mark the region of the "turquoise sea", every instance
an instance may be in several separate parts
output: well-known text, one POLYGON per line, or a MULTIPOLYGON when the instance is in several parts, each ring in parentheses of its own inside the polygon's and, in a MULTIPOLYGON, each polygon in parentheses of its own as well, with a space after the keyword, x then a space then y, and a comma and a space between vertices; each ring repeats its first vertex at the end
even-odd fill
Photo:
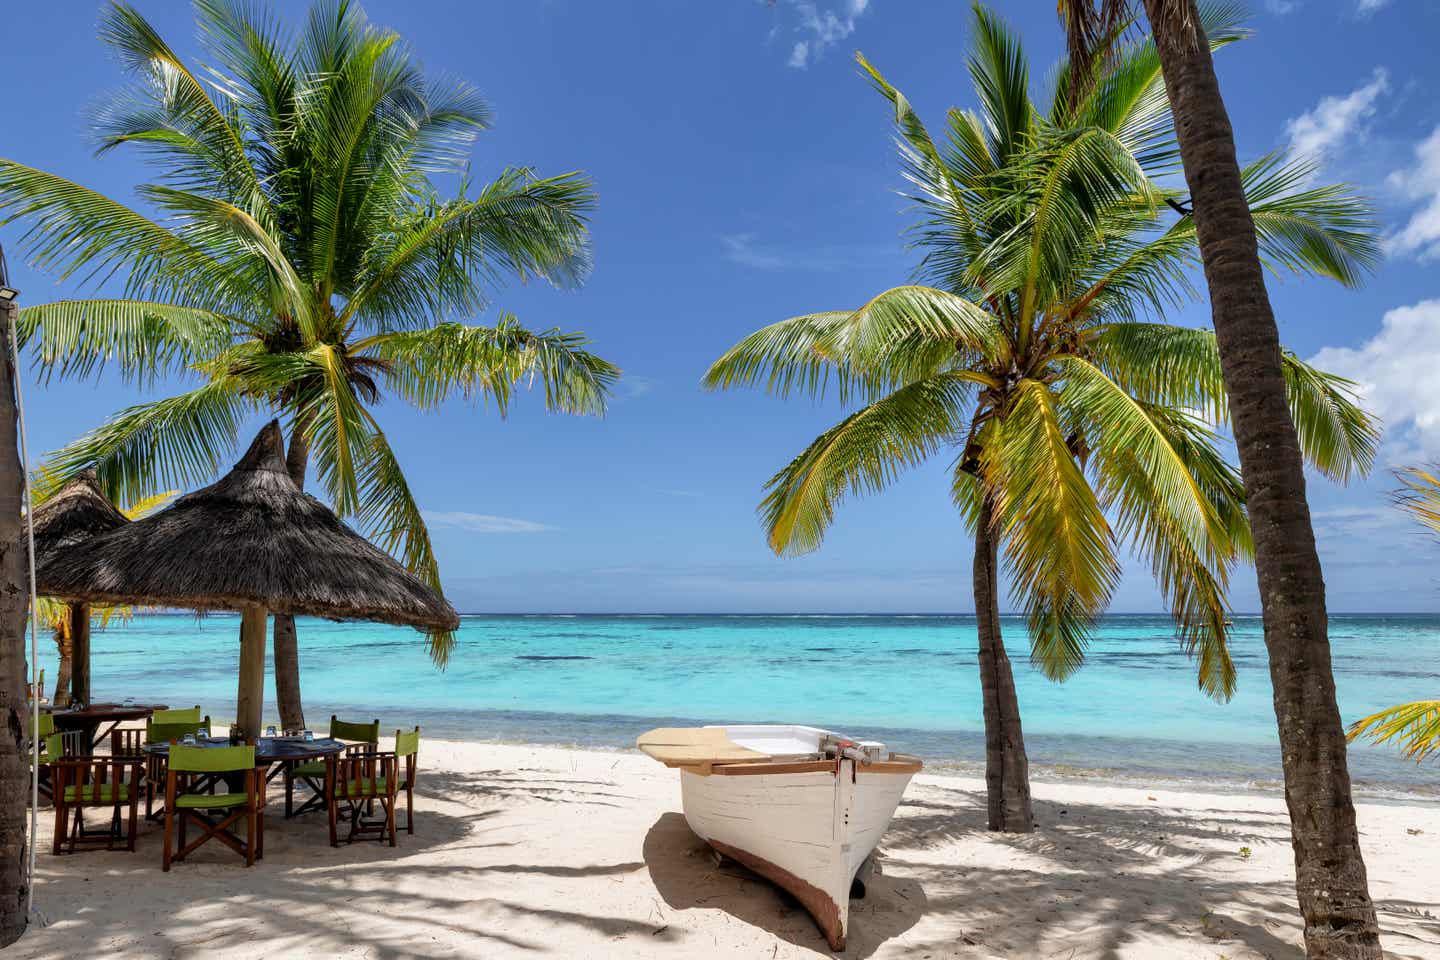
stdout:
MULTIPOLYGON (((805 722, 877 739, 945 767, 971 769, 984 761, 974 619, 968 616, 865 616, 517 615, 465 617, 451 664, 444 672, 432 667, 421 635, 405 628, 311 620, 300 622, 302 684, 308 723, 321 729, 330 715, 379 717, 386 729, 418 723, 435 736, 624 748, 650 726, 690 722, 805 722)), ((1166 617, 1133 615, 1106 618, 1083 669, 1065 684, 1050 683, 1028 665, 1023 623, 1007 618, 1005 628, 1017 674, 1027 745, 1036 773, 1196 779, 1233 785, 1274 782, 1279 776, 1279 754, 1259 617, 1236 617, 1233 646, 1240 673, 1238 695, 1228 704, 1214 703, 1196 689, 1193 663, 1179 650, 1166 617)), ((94 634, 92 698, 202 704, 217 720, 233 716, 238 647, 238 616, 148 615, 94 634)), ((1440 615, 1333 616, 1331 630, 1340 703, 1346 722, 1398 701, 1440 696, 1440 615)), ((1374 792, 1440 789, 1440 766, 1404 762, 1393 749, 1358 745, 1352 749, 1352 774, 1361 788, 1374 792)), ((54 677, 50 646, 43 660, 54 677)))

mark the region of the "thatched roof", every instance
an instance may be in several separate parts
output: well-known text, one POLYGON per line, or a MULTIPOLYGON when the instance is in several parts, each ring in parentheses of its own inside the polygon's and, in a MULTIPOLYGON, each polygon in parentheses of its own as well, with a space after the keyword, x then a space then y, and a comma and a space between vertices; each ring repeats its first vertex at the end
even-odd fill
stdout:
POLYGON ((89 469, 77 474, 34 512, 34 540, 37 565, 42 565, 60 549, 78 544, 128 524, 130 520, 119 512, 100 490, 95 472, 89 469))
POLYGON ((217 483, 177 499, 170 507, 51 557, 36 571, 40 593, 74 600, 202 609, 235 609, 258 603, 275 612, 377 621, 432 630, 456 629, 459 617, 443 598, 385 553, 342 523, 322 502, 302 492, 287 475, 279 426, 274 420, 261 431, 237 466, 217 483))

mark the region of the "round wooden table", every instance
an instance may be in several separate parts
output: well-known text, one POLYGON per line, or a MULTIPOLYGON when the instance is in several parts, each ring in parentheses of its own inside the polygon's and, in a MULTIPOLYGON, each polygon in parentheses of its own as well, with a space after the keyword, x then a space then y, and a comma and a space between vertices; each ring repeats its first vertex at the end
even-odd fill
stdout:
POLYGON ((82 709, 65 709, 49 711, 57 730, 83 730, 88 744, 92 751, 119 723, 129 720, 148 719, 155 711, 169 709, 166 704, 139 704, 93 703, 82 709), (110 724, 102 731, 98 729, 106 723, 110 724))
MULTIPOLYGON (((255 767, 264 772, 266 783, 282 774, 287 767, 341 753, 348 745, 342 741, 329 738, 317 738, 307 741, 300 738, 280 737, 260 737, 255 740, 255 767)), ((317 789, 316 796, 292 814, 287 808, 287 817, 324 806, 323 790, 317 789)), ((210 748, 233 746, 227 737, 213 738, 199 737, 194 745, 210 748)), ((168 757, 170 743, 155 743, 141 748, 149 757, 168 757)), ((238 777, 222 777, 233 791, 240 789, 238 777)))

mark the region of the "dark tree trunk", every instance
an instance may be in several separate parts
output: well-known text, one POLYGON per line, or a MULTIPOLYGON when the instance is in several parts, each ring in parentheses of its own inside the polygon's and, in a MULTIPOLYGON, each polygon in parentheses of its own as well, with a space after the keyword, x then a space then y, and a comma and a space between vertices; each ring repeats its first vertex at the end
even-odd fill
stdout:
POLYGON ((976 532, 973 584, 979 646, 979 670, 981 679, 986 746, 986 774, 989 830, 1030 833, 1034 824, 1028 776, 1028 765, 1011 665, 1002 638, 998 606, 997 545, 993 535, 993 506, 987 497, 983 502, 976 532))
POLYGON ((1306 498, 1302 458, 1287 404, 1277 327, 1264 283, 1253 222, 1243 191, 1232 132, 1195 0, 1144 0, 1160 56, 1192 202, 1255 544, 1255 557, 1281 749, 1306 947, 1310 958, 1381 958, 1378 928, 1358 839, 1347 765, 1345 736, 1335 696, 1323 580, 1306 498))
POLYGON ((22 470, 19 458, 14 376, 9 339, 9 304, 0 304, 0 949, 14 942, 25 932, 27 922, 24 868, 26 853, 25 833, 30 780, 26 746, 29 717, 25 687, 26 666, 25 635, 28 600, 27 549, 21 537, 22 499, 22 470))
POLYGON ((69 606, 71 662, 69 666, 71 694, 72 699, 88 705, 91 701, 91 609, 89 604, 77 603, 69 606))
POLYGON ((71 698, 71 684, 73 657, 73 646, 67 629, 55 631, 54 638, 59 658, 59 662, 51 704, 57 709, 67 706, 71 698))
MULTIPOLYGON (((288 731, 302 730, 305 725, 299 680, 298 639, 294 617, 288 614, 274 613, 272 617, 274 672, 276 700, 282 728, 288 731)), ((309 446, 302 434, 302 425, 297 422, 290 438, 286 461, 287 469, 292 480, 303 489, 308 463, 309 446)))

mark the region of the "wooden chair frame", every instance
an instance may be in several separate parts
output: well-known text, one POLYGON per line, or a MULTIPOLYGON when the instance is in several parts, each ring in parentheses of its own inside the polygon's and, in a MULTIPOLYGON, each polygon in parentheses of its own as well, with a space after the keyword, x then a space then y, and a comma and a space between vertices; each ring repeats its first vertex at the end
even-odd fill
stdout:
POLYGON ((398 789, 404 791, 406 798, 406 834, 414 835, 414 826, 413 822, 414 788, 417 770, 420 727, 417 725, 409 734, 397 730, 395 738, 397 755, 403 763, 404 774, 398 789))
POLYGON ((55 731, 52 724, 50 732, 41 736, 45 748, 39 760, 38 779, 38 790, 40 795, 53 803, 53 765, 60 761, 88 756, 89 752, 84 745, 84 732, 80 730, 55 731))
MULTIPOLYGON (((145 788, 146 796, 146 821, 160 821, 164 815, 164 794, 166 780, 167 756, 153 753, 144 755, 146 766, 145 788), (154 801, 159 794, 162 804, 157 812, 154 801)), ((195 721, 179 721, 160 723, 148 719, 144 731, 146 744, 164 743, 175 744, 186 734, 198 734, 202 732, 208 737, 211 732, 211 719, 208 715, 195 721)), ((207 781, 199 781, 195 788, 208 784, 213 792, 214 777, 207 781)), ((115 747, 112 739, 112 753, 115 747)))
MULTIPOLYGON (((285 789, 285 817, 289 819, 330 805, 323 778, 317 780, 313 775, 295 774, 296 768, 314 761, 288 761, 283 764, 285 789), (312 791, 312 796, 304 801, 298 809, 294 809, 294 787, 298 780, 312 791)), ((380 722, 378 718, 368 723, 356 723, 339 720, 338 715, 332 714, 329 735, 331 739, 353 741, 346 746, 343 752, 345 756, 356 756, 375 752, 378 748, 380 722)))
POLYGON ((396 847, 396 803, 399 781, 397 777, 398 759, 394 752, 371 752, 347 756, 331 756, 326 758, 325 792, 330 799, 328 806, 329 839, 332 847, 339 846, 338 829, 339 812, 342 803, 348 804, 350 827, 344 842, 349 843, 357 839, 389 840, 389 846, 396 847), (377 819, 365 817, 367 806, 372 810, 375 803, 379 804, 382 816, 377 819))
POLYGON ((250 766, 243 771, 246 802, 239 806, 206 808, 178 807, 177 800, 183 796, 215 796, 199 792, 200 782, 224 773, 240 773, 240 770, 178 770, 172 765, 167 765, 166 778, 162 870, 168 872, 173 862, 182 860, 211 838, 218 840, 244 858, 248 868, 263 857, 265 786, 264 769, 254 767, 253 752, 250 766), (195 821, 202 833, 187 843, 187 823, 195 821), (243 840, 229 831, 243 819, 247 837, 243 840), (178 820, 178 849, 171 853, 175 844, 176 822, 178 820), (225 811, 216 816, 207 813, 212 809, 225 811))
POLYGON ((114 850, 123 839, 125 850, 133 852, 135 848, 138 803, 143 777, 143 764, 138 758, 79 756, 55 761, 51 764, 53 779, 52 796, 55 812, 55 827, 51 851, 56 855, 66 852, 73 853, 80 847, 114 850), (111 808, 110 820, 103 829, 87 829, 82 812, 87 808, 111 808), (129 807, 128 826, 122 829, 122 810, 129 807), (67 789, 73 789, 75 798, 66 800, 67 789), (109 799, 100 799, 108 787, 109 799))

